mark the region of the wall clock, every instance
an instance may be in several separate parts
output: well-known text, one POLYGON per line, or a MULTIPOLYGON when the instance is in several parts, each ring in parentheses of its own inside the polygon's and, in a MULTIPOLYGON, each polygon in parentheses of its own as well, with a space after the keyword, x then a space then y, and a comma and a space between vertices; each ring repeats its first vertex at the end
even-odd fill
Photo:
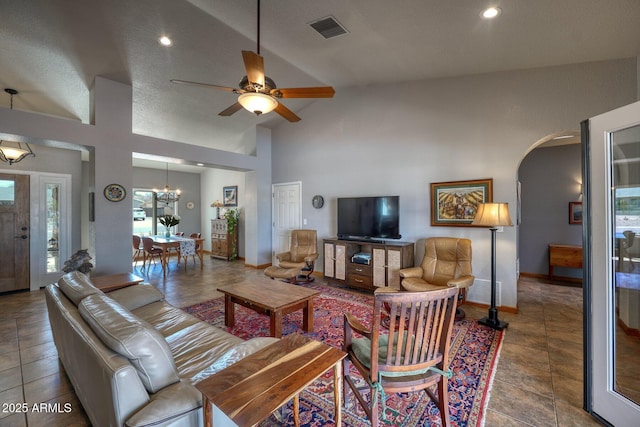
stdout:
POLYGON ((124 187, 118 184, 108 184, 104 189, 104 195, 107 200, 114 202, 118 202, 123 200, 126 196, 126 191, 124 187))
POLYGON ((324 203, 324 199, 323 196, 319 195, 315 195, 312 200, 312 204, 314 208, 318 209, 323 207, 324 203))

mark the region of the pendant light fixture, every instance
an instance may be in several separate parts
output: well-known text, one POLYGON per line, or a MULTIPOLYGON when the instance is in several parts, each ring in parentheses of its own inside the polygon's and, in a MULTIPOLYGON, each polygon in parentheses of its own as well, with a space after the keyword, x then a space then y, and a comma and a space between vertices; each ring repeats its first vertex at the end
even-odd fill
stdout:
MULTIPOLYGON (((35 155, 29 145, 30 144, 11 141, 6 141, 0 140, 0 160, 11 165, 20 161, 29 156, 35 157, 35 155)), ((10 95, 10 108, 13 109, 13 96, 19 93, 17 90, 9 88, 5 88, 4 91, 10 95)))
POLYGON ((170 188, 169 183, 169 176, 168 161, 166 164, 166 185, 162 191, 154 189, 155 197, 156 201, 167 204, 167 205, 172 204, 179 201, 180 197, 180 190, 176 189, 174 190, 170 188))

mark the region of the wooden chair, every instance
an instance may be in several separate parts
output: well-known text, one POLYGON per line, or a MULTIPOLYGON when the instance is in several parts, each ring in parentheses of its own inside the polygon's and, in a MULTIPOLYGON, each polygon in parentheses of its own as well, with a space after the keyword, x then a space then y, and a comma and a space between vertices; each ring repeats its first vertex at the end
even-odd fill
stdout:
POLYGON ((343 350, 349 354, 343 361, 344 383, 344 402, 346 406, 348 390, 350 387, 370 419, 373 427, 377 427, 379 422, 378 400, 381 401, 384 418, 386 405, 384 397, 386 392, 407 392, 424 390, 437 406, 440 412, 443 426, 450 426, 448 405, 447 382, 449 375, 449 351, 451 335, 459 289, 454 287, 439 290, 419 292, 390 291, 384 288, 377 290, 374 296, 373 321, 371 329, 366 327, 350 314, 345 313, 343 350), (359 389, 349 370, 352 363, 367 384, 359 389), (390 307, 390 324, 387 330, 382 324, 383 303, 390 307), (369 403, 359 391, 368 387, 371 397, 369 403), (437 384, 437 396, 429 387, 437 384), (354 338, 353 332, 359 333, 362 337, 354 338))
POLYGON ((161 257, 163 251, 161 248, 155 247, 153 243, 153 239, 146 237, 142 237, 143 251, 144 251, 143 268, 144 269, 146 265, 147 259, 149 259, 155 263, 154 257, 161 257))
POLYGON ((138 256, 143 255, 143 249, 141 245, 141 240, 140 236, 136 235, 132 235, 132 244, 133 250, 134 252, 132 257, 132 261, 134 261, 134 266, 137 266, 138 256))

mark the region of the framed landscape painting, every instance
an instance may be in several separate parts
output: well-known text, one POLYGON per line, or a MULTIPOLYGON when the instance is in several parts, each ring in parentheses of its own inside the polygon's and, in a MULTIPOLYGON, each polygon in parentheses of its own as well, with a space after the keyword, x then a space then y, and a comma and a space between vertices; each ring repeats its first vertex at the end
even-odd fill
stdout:
POLYGON ((431 183, 431 226, 471 226, 476 214, 479 203, 492 202, 492 179, 431 183))
POLYGON ((581 202, 569 202, 569 224, 582 224, 582 214, 583 216, 582 204, 581 202))

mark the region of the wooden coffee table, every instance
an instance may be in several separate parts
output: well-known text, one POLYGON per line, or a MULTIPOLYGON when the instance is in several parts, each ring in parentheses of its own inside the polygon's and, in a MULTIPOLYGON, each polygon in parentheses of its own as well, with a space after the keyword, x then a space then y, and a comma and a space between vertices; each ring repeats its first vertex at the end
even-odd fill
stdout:
POLYGON ((333 368, 334 384, 335 426, 341 426, 342 382, 342 359, 347 355, 342 351, 298 334, 292 334, 250 355, 236 363, 199 382, 194 386, 202 393, 205 427, 212 427, 215 413, 216 426, 230 425, 223 416, 220 420, 219 410, 237 426, 253 426, 265 419, 272 413, 293 398, 294 425, 299 426, 299 393, 327 370, 333 368))
POLYGON ((256 278, 256 279, 223 287, 216 289, 225 295, 225 326, 232 327, 235 323, 235 304, 241 305, 262 314, 270 315, 270 335, 277 338, 282 337, 282 319, 284 315, 303 309, 303 329, 308 332, 313 332, 313 298, 321 293, 318 291, 274 280, 256 278))

